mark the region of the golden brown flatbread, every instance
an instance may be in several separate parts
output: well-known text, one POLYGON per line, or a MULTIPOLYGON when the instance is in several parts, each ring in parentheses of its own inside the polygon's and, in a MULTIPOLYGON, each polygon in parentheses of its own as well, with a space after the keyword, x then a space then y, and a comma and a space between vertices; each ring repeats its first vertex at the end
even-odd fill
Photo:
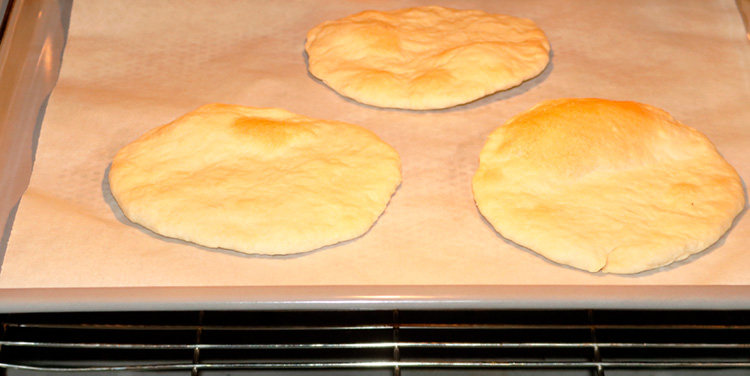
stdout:
POLYGON ((339 122, 309 118, 280 109, 267 109, 210 103, 170 123, 152 130, 118 152, 109 171, 110 188, 122 211, 130 220, 165 236, 181 239, 209 247, 224 248, 247 253, 286 254, 307 251, 357 237, 365 233, 383 212, 401 180, 399 156, 395 150, 363 127, 339 122))
POLYGON ((549 43, 543 31, 532 20, 499 14, 492 14, 477 10, 460 10, 434 6, 426 6, 388 11, 369 10, 337 20, 324 22, 308 32, 305 48, 308 55, 310 72, 340 94, 365 104, 382 107, 421 110, 446 108, 470 102, 496 92, 513 87, 540 74, 549 62, 549 43))
POLYGON ((644 104, 593 99, 557 99, 543 102, 510 120, 491 134, 480 154, 480 164, 473 180, 474 197, 479 210, 501 235, 556 262, 593 272, 636 273, 666 265, 685 258, 712 245, 729 229, 734 219, 743 209, 745 202, 741 181, 735 170, 721 157, 712 143, 701 133, 680 123, 664 111, 644 104))

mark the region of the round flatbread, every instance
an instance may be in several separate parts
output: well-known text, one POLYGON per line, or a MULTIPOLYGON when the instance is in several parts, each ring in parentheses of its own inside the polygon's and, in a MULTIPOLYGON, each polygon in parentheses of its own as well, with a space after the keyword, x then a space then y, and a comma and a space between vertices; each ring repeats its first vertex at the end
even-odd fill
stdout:
POLYGON ((340 94, 366 104, 380 107, 422 110, 446 108, 470 102, 496 92, 513 87, 540 74, 549 62, 549 43, 543 31, 531 20, 500 14, 492 14, 477 10, 459 10, 435 6, 427 6, 388 11, 366 11, 337 20, 325 22, 308 31, 305 47, 308 55, 310 72, 340 94))
POLYGON ((678 122, 664 111, 644 104, 593 99, 559 99, 544 102, 514 117, 491 134, 481 152, 479 166, 473 180, 474 197, 480 212, 501 235, 556 262, 593 272, 636 273, 666 265, 703 250, 718 240, 730 227, 734 219, 743 209, 745 201, 739 176, 704 135, 678 122))
POLYGON ((307 251, 357 237, 367 232, 383 212, 401 180, 399 156, 396 151, 371 132, 359 126, 332 121, 313 119, 279 109, 264 109, 211 103, 187 114, 170 123, 150 131, 118 152, 112 163, 109 174, 111 191, 125 215, 132 221, 163 235, 196 243, 204 246, 229 249, 247 253, 286 254, 307 251))

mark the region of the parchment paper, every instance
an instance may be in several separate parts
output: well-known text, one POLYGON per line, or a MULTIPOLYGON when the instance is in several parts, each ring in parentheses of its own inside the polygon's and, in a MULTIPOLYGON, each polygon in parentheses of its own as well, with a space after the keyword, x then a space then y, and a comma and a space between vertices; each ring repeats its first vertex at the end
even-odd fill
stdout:
POLYGON ((733 0, 649 1, 551 0, 519 1, 179 1, 109 1, 75 1, 60 80, 52 95, 41 130, 31 182, 17 213, 0 273, 0 287, 232 286, 343 285, 750 285, 750 221, 740 216, 726 236, 706 251, 671 266, 632 276, 593 274, 558 265, 503 239, 484 221, 474 204, 470 185, 486 135, 515 114, 545 99, 564 97, 596 97, 644 102, 665 109, 679 120, 705 133, 745 180, 750 174, 750 47, 733 0), (403 162, 403 182, 383 215, 368 233, 353 240, 295 256, 273 257, 210 249, 157 235, 125 219, 108 190, 107 175, 110 160, 118 150, 148 130, 209 102, 283 108, 303 115, 358 124, 371 129, 399 152, 403 162), (422 112, 378 109, 346 100, 308 74, 303 46, 307 31, 319 23, 368 9, 389 9, 428 4, 480 9, 534 19, 545 30, 553 48, 552 62, 540 76, 515 88, 454 109, 422 112))

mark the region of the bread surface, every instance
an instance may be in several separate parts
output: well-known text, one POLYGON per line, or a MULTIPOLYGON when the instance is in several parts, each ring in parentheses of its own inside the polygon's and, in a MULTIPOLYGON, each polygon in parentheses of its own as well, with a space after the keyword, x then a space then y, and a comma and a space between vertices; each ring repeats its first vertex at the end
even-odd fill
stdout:
POLYGON ((513 87, 540 74, 549 63, 550 45, 544 33, 532 20, 499 14, 492 14, 477 10, 460 10, 436 6, 426 6, 387 11, 369 10, 340 19, 321 23, 308 32, 305 47, 309 61, 309 71, 337 92, 362 103, 379 107, 421 110, 446 108, 470 102, 496 92, 513 87))
POLYGON ((345 123, 309 118, 280 109, 266 109, 210 103, 169 123, 152 130, 119 151, 113 160, 109 173, 110 188, 122 211, 130 220, 165 236, 189 241, 208 247, 229 249, 247 253, 286 254, 307 251, 357 237, 367 232, 383 212, 401 180, 399 156, 395 150, 365 128, 345 123))
POLYGON ((741 181, 733 167, 723 159, 709 140, 696 130, 680 123, 664 111, 645 104, 589 98, 548 100, 513 118, 490 135, 480 154, 480 165, 473 179, 474 197, 480 212, 501 235, 556 262, 589 271, 629 274, 645 271, 681 260, 712 245, 731 227, 734 218, 743 210, 745 202, 741 181))

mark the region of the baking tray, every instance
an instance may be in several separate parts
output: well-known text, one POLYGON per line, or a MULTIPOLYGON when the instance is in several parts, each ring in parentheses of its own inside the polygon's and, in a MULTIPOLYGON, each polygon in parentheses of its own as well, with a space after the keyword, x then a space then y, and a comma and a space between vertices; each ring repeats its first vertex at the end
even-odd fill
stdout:
MULTIPOLYGON (((563 308, 702 309, 750 309, 750 286, 742 284, 709 284, 693 285, 669 284, 646 285, 516 284, 452 284, 371 284, 206 286, 117 286, 0 288, 0 312, 129 310, 260 309, 408 309, 563 308)), ((8 18, 0 58, 0 113, 4 114, 0 124, 2 148, 1 154, 0 219, 3 228, 2 251, 6 251, 19 202, 30 180, 33 162, 49 96, 55 84, 62 60, 72 5, 72 1, 14 1, 12 12, 8 18)), ((745 6, 746 2, 741 1, 736 5, 745 6)))

